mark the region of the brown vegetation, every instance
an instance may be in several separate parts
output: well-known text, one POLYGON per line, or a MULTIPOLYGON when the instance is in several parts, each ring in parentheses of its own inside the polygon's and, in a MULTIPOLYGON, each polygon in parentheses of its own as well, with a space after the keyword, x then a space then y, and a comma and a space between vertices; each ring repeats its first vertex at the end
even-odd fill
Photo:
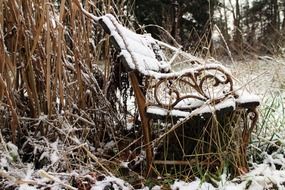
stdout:
MULTIPOLYGON (((10 0, 0 2, 0 12, 3 16, 0 22, 1 28, 0 37, 1 41, 0 50, 0 86, 1 113, 0 120, 2 133, 6 142, 11 141, 24 150, 32 152, 35 147, 26 144, 29 138, 45 138, 53 142, 57 139, 72 144, 87 142, 98 148, 102 147, 102 143, 112 140, 117 141, 120 136, 118 129, 125 121, 116 108, 112 103, 112 86, 107 82, 112 79, 110 62, 115 61, 110 58, 109 45, 101 29, 84 17, 82 13, 72 1, 62 1, 58 4, 52 1, 30 1, 10 0), (105 63, 99 68, 101 62, 105 63)), ((88 2, 85 7, 91 10, 95 9, 88 2)), ((31 162, 31 157, 26 159, 31 162)))
MULTIPOLYGON (((1 22, 1 98, 2 107, 1 123, 3 124, 2 129, 9 128, 14 142, 18 141, 25 131, 21 128, 28 128, 39 122, 38 119, 47 116, 47 120, 56 120, 60 115, 66 118, 76 126, 80 126, 84 125, 89 126, 101 125, 103 129, 116 123, 120 124, 120 120, 114 111, 110 103, 105 97, 104 93, 101 89, 107 86, 106 79, 110 72, 110 67, 107 67, 103 74, 98 65, 99 61, 104 55, 99 51, 106 50, 105 55, 104 60, 108 66, 110 61, 108 50, 108 44, 104 42, 103 33, 95 27, 91 21, 86 19, 78 9, 76 5, 70 1, 61 1, 57 8, 57 3, 46 1, 18 1, 14 0, 1 2, 4 19, 1 22)), ((50 129, 48 129, 41 135, 48 135, 50 129)), ((38 128, 43 128, 40 122, 38 128)))

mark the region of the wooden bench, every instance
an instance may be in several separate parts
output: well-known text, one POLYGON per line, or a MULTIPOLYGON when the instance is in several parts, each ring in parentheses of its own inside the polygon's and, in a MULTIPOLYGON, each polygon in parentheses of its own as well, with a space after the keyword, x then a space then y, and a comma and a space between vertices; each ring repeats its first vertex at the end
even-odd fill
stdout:
MULTIPOLYGON (((250 138, 250 134, 256 123, 258 116, 256 108, 260 103, 258 97, 237 86, 229 70, 220 64, 215 62, 207 62, 184 52, 167 44, 154 39, 150 34, 145 34, 141 35, 134 32, 121 25, 113 15, 107 14, 99 18, 99 22, 105 32, 109 34, 112 43, 119 55, 128 73, 135 96, 141 120, 146 153, 147 169, 147 173, 152 170, 152 164, 160 162, 154 160, 153 145, 151 130, 150 120, 157 119, 165 120, 167 118, 174 122, 170 130, 171 132, 184 123, 192 119, 197 120, 211 117, 215 114, 222 116, 235 111, 242 111, 244 123, 242 134, 243 143, 241 150, 245 155, 246 149, 250 138), (175 60, 179 56, 185 59, 191 66, 191 68, 175 71, 172 66, 176 64, 175 60), (172 58, 167 59, 165 54, 161 48, 164 47, 172 50, 172 58), (250 124, 247 123, 250 118, 250 124)), ((244 159, 240 167, 247 168, 247 163, 244 159)))

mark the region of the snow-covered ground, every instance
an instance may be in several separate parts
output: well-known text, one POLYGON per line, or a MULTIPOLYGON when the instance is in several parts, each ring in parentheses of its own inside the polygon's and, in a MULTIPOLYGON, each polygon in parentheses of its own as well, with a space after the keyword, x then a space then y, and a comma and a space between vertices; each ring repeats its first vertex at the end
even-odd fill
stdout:
POLYGON ((285 93, 285 58, 274 58, 267 56, 261 56, 254 60, 246 61, 238 61, 233 64, 229 65, 233 74, 238 80, 242 82, 242 84, 247 84, 254 93, 260 95, 261 98, 265 98, 273 93, 279 93, 277 92, 285 93))

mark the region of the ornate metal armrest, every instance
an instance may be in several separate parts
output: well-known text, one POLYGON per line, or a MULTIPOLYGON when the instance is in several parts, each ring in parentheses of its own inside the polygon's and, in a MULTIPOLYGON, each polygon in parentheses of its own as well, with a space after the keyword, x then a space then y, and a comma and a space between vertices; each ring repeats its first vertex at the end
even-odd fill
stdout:
POLYGON ((155 105, 160 106, 164 108, 170 109, 177 108, 184 110, 190 110, 201 105, 206 102, 213 104, 215 104, 221 101, 230 95, 233 95, 233 82, 232 77, 229 71, 221 65, 217 64, 207 64, 209 65, 200 66, 192 69, 188 69, 181 72, 171 73, 161 73, 150 77, 147 95, 147 99, 150 105, 155 105))

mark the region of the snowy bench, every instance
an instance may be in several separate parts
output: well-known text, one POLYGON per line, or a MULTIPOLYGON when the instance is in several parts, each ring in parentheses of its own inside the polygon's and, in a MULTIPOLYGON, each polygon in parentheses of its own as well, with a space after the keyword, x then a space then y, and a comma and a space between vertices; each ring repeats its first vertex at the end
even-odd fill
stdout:
POLYGON ((136 99, 142 124, 144 140, 148 165, 148 170, 150 170, 153 160, 153 156, 150 122, 151 119, 164 119, 169 118, 173 120, 197 118, 205 118, 209 117, 213 114, 222 114, 237 110, 245 110, 246 116, 252 114, 250 127, 244 126, 243 135, 245 149, 248 143, 250 134, 256 122, 257 118, 256 108, 259 104, 259 98, 256 96, 235 85, 232 75, 228 69, 217 63, 207 63, 199 59, 152 38, 150 34, 139 35, 134 32, 121 25, 114 16, 108 14, 100 17, 99 22, 105 32, 109 34, 112 43, 119 55, 128 73, 136 99), (178 71, 174 71, 172 67, 175 58, 180 52, 193 65, 191 68, 178 71), (167 59, 161 48, 163 45, 174 50, 173 59, 167 59))

